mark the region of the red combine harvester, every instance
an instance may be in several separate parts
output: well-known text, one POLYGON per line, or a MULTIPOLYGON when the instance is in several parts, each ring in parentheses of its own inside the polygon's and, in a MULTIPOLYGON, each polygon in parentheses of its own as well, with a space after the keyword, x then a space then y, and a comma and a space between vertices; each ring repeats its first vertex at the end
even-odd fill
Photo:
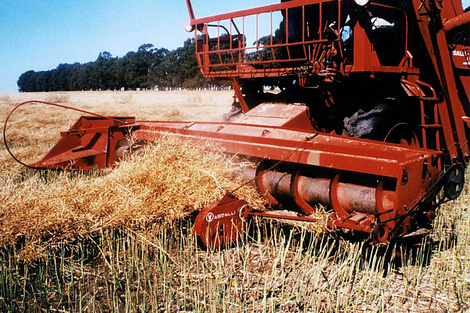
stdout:
POLYGON ((185 29, 194 32, 197 62, 205 77, 231 80, 235 93, 232 113, 225 122, 215 123, 154 121, 143 123, 127 117, 81 117, 44 158, 29 166, 37 168, 91 169, 113 167, 131 147, 130 135, 141 144, 159 139, 162 134, 171 133, 184 140, 210 141, 213 148, 259 160, 258 170, 246 173, 272 205, 297 210, 296 216, 253 211, 246 202, 228 194, 220 201, 202 210, 196 219, 195 232, 206 246, 224 246, 236 238, 246 218, 256 216, 316 222, 311 216, 318 203, 332 210, 327 222, 330 228, 350 229, 368 234, 374 243, 384 243, 430 226, 436 207, 444 201, 456 199, 463 189, 465 165, 469 161, 470 93, 470 12, 464 13, 459 0, 295 0, 204 18, 195 18, 190 0, 186 0, 190 17, 185 29))

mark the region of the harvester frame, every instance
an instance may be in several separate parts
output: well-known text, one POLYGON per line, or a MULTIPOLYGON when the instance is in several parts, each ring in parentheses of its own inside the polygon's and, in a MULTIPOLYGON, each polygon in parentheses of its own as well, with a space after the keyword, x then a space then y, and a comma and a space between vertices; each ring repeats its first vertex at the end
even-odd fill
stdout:
POLYGON ((317 222, 311 215, 319 203, 331 209, 327 223, 330 228, 343 228, 369 234, 374 243, 385 243, 417 230, 430 227, 436 208, 444 201, 456 199, 463 189, 465 167, 470 158, 469 144, 470 110, 470 44, 460 41, 450 42, 450 35, 470 24, 470 12, 464 13, 458 0, 355 1, 349 0, 296 0, 204 18, 195 18, 191 1, 186 0, 190 19, 184 28, 194 32, 197 62, 205 77, 231 80, 234 90, 234 107, 245 114, 235 122, 195 122, 137 121, 132 117, 81 117, 44 158, 30 166, 36 168, 61 168, 85 170, 115 166, 134 143, 156 142, 163 134, 171 133, 183 140, 210 142, 213 149, 256 159, 260 162, 256 171, 246 170, 242 175, 256 183, 260 191, 272 205, 297 211, 301 215, 295 216, 252 211, 246 202, 228 194, 219 202, 201 211, 196 219, 195 230, 204 245, 214 247, 226 245, 236 238, 247 217, 255 216, 317 222), (250 45, 250 29, 256 40, 250 45), (268 27, 259 26, 266 20, 268 27))

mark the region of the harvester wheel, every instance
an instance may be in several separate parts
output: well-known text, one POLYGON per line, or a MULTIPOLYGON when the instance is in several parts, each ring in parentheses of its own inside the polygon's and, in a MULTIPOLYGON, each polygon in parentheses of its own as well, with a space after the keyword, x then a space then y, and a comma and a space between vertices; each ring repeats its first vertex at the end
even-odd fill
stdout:
POLYGON ((343 135, 359 138, 363 138, 399 144, 414 147, 420 147, 419 139, 411 125, 406 122, 406 117, 403 116, 401 109, 405 104, 394 98, 387 98, 381 103, 369 111, 359 110, 350 117, 344 118, 343 123, 344 121, 343 135))
POLYGON ((374 243, 376 244, 380 244, 388 242, 390 233, 390 228, 385 224, 378 224, 375 228, 372 233, 372 238, 374 243))
POLYGON ((446 174, 444 181, 444 193, 446 197, 450 200, 454 200, 458 198, 462 191, 464 186, 465 180, 464 171, 461 165, 454 165, 446 174))
POLYGON ((383 103, 368 111, 359 110, 350 117, 344 118, 344 124, 343 135, 359 138, 365 138, 375 140, 383 140, 385 137, 385 131, 389 128, 384 126, 391 123, 389 121, 392 116, 391 112, 393 107, 388 103, 383 103))
POLYGON ((130 152, 130 148, 132 144, 130 140, 126 138, 125 138, 118 141, 115 148, 115 156, 117 160, 121 161, 126 157, 128 156, 130 152))
POLYGON ((408 123, 398 123, 390 129, 385 137, 384 142, 388 142, 413 147, 420 147, 420 143, 418 137, 411 127, 408 123))
POLYGON ((145 144, 141 142, 135 142, 126 138, 127 139, 122 139, 117 142, 115 149, 116 149, 115 156, 118 161, 122 161, 123 160, 127 157, 132 154, 137 155, 141 154, 143 151, 142 149, 144 148, 145 144))

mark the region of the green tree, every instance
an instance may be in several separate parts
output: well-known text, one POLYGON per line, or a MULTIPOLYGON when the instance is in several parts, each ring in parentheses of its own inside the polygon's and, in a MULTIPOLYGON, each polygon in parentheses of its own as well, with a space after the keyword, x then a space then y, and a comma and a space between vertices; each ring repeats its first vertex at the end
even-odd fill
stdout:
POLYGON ((37 75, 35 71, 31 70, 20 75, 20 76, 17 82, 19 92, 31 92, 36 91, 36 79, 37 75))
POLYGON ((172 51, 164 48, 156 48, 151 44, 147 43, 140 46, 137 51, 131 51, 122 57, 113 57, 111 53, 107 51, 101 52, 95 61, 82 64, 78 63, 70 64, 59 64, 54 70, 37 72, 31 70, 24 73, 20 76, 17 82, 20 91, 44 91, 97 90, 134 89, 140 88, 145 89, 157 87, 161 89, 168 88, 202 88, 214 85, 227 85, 223 82, 214 82, 203 77, 198 67, 195 52, 195 39, 189 39, 184 42, 183 46, 172 51))

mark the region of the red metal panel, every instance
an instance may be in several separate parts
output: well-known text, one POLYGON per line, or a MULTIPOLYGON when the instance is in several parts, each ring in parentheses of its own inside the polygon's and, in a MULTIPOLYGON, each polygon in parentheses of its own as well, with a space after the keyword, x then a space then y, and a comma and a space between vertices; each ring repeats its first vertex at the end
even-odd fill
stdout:
POLYGON ((169 132, 183 138, 198 142, 205 141, 215 144, 224 152, 251 156, 264 159, 281 160, 288 162, 325 167, 348 171, 358 172, 391 177, 402 176, 403 166, 407 166, 411 162, 428 160, 431 164, 432 159, 439 156, 441 152, 431 150, 412 148, 390 144, 321 133, 312 133, 279 127, 239 124, 206 123, 168 122, 144 122, 140 124, 133 125, 136 138, 143 140, 157 140, 160 132, 169 132))
POLYGON ((241 220, 240 212, 247 203, 246 201, 237 199, 232 194, 226 194, 220 201, 210 206, 203 209, 198 215, 194 224, 194 230, 204 246, 208 248, 215 249, 222 247, 227 247, 239 237, 239 233, 243 231, 244 225, 242 218, 241 220))
MULTIPOLYGON (((462 118, 466 114, 463 110, 462 104, 458 96, 459 92, 457 88, 450 54, 444 30, 436 28, 431 18, 421 18, 426 15, 435 14, 428 9, 433 6, 419 0, 413 0, 416 15, 422 36, 435 70, 439 78, 443 94, 443 98, 438 104, 439 116, 441 120, 443 134, 445 139, 445 143, 449 152, 452 161, 466 162, 465 158, 470 157, 468 143, 462 118)), ((444 12, 448 12, 448 8, 444 12)))
POLYGON ((94 167, 103 168, 113 166, 116 160, 115 155, 115 147, 110 142, 115 145, 120 139, 123 139, 128 131, 127 127, 116 128, 116 125, 130 123, 135 123, 135 118, 127 117, 117 117, 113 119, 96 117, 81 117, 69 130, 61 133, 61 138, 57 144, 39 161, 32 164, 29 166, 40 168, 62 168, 88 170, 94 167))

